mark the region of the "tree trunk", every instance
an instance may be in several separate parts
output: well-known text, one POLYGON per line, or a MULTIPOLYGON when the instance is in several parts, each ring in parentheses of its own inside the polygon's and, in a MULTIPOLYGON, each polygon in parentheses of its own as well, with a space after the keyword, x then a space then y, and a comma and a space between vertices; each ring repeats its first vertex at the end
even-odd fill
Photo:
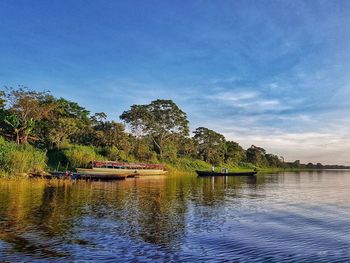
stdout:
POLYGON ((21 143, 23 144, 27 144, 28 140, 28 135, 26 134, 24 134, 21 139, 21 143))
POLYGON ((17 129, 15 129, 16 137, 16 144, 19 145, 20 141, 19 134, 19 130, 17 129))

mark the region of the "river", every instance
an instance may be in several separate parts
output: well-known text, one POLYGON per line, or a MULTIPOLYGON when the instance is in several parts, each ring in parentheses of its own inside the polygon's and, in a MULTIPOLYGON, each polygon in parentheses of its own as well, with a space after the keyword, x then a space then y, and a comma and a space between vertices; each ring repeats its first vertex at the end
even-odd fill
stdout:
POLYGON ((124 181, 106 182, 23 180, 0 180, 0 260, 14 262, 20 261, 55 262, 77 261, 132 262, 268 262, 350 261, 350 171, 320 171, 316 172, 288 173, 259 175, 255 177, 234 177, 198 178, 193 175, 131 178, 124 181))

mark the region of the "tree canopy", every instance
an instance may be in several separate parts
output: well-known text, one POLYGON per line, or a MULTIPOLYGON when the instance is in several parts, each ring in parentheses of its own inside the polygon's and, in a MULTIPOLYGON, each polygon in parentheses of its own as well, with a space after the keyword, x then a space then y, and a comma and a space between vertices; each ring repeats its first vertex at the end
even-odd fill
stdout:
POLYGON ((164 144, 174 136, 188 136, 189 132, 188 122, 186 114, 171 100, 162 100, 158 99, 146 105, 132 105, 130 110, 124 111, 120 118, 132 127, 130 128, 136 136, 149 136, 152 140, 155 146, 156 151, 160 154, 161 158, 163 156, 164 144))
POLYGON ((198 127, 194 132, 194 139, 197 145, 198 156, 203 160, 210 163, 215 164, 219 164, 223 162, 226 151, 226 141, 224 136, 214 131, 204 127, 198 127))
MULTIPOLYGON (((166 162, 175 163, 182 158, 218 165, 222 164, 233 166, 245 165, 263 167, 280 167, 288 165, 292 167, 303 167, 299 162, 286 164, 283 159, 275 155, 266 153, 265 149, 253 145, 245 151, 237 142, 225 139, 224 135, 205 127, 198 127, 194 132, 194 137, 189 137, 189 124, 186 113, 179 108, 172 100, 159 99, 143 105, 132 105, 129 110, 123 112, 119 117, 130 128, 128 133, 125 129, 125 125, 109 118, 105 112, 92 113, 81 105, 63 98, 57 98, 46 91, 40 92, 21 87, 16 89, 6 88, 0 92, 0 135, 18 144, 31 144, 39 148, 48 150, 50 154, 56 152, 58 156, 65 155, 65 161, 84 156, 90 156, 115 160, 132 161, 166 162), (80 155, 79 151, 87 151, 80 155)), ((310 165, 307 166, 322 167, 322 164, 310 165)))

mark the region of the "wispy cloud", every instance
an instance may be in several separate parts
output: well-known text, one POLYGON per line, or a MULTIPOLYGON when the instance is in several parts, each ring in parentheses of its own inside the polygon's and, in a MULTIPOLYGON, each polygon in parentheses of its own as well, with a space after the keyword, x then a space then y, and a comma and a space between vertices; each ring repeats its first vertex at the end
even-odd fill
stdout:
POLYGON ((81 10, 78 15, 61 8, 66 5, 52 9, 47 2, 33 6, 28 2, 19 4, 14 1, 4 1, 0 10, 2 21, 0 25, 0 75, 3 86, 22 84, 35 89, 50 89, 56 95, 77 101, 93 112, 106 111, 111 118, 116 118, 133 104, 142 104, 158 98, 173 99, 188 115, 191 127, 205 126, 221 133, 247 147, 251 144, 260 144, 268 150, 294 159, 350 163, 347 159, 350 154, 348 139, 350 132, 348 117, 350 113, 350 28, 349 24, 350 6, 345 1, 280 1, 256 1, 253 6, 250 1, 223 1, 219 4, 208 1, 189 1, 185 6, 176 1, 167 1, 160 5, 154 6, 142 1, 97 3, 76 7, 81 10), (47 11, 41 16, 33 16, 43 10, 47 11), (136 4, 141 12, 134 12, 136 4))

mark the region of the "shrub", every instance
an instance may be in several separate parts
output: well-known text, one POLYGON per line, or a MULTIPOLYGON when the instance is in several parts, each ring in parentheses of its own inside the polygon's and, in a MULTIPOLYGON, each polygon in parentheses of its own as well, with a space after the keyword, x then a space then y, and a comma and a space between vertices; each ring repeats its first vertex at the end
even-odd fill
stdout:
POLYGON ((106 147, 99 150, 99 153, 105 157, 109 160, 114 161, 131 162, 135 161, 134 158, 124 151, 123 150, 119 150, 117 147, 113 146, 111 147, 106 147))
POLYGON ((96 153, 95 148, 90 146, 75 145, 70 148, 63 151, 65 156, 73 168, 80 167, 87 167, 91 161, 96 160, 102 160, 106 159, 103 156, 96 153))
POLYGON ((257 168, 254 164, 247 162, 240 162, 239 165, 241 168, 253 169, 257 168))
POLYGON ((32 173, 41 172, 46 169, 46 163, 47 159, 46 156, 46 152, 33 147, 29 145, 16 145, 15 143, 6 141, 0 136, 0 168, 3 172, 11 174, 26 173, 32 173))

